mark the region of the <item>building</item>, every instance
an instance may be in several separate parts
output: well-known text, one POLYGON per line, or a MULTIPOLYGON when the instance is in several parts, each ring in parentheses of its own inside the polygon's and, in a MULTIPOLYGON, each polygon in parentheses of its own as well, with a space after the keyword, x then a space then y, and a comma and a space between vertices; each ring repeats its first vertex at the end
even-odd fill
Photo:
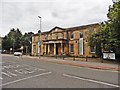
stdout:
POLYGON ((99 24, 97 23, 94 24, 86 25, 74 27, 68 28, 55 27, 49 31, 45 32, 42 32, 41 35, 37 34, 35 34, 32 38, 32 55, 38 55, 40 52, 40 55, 48 55, 50 56, 61 55, 65 54, 63 55, 77 56, 84 57, 88 56, 91 57, 96 56, 95 51, 95 47, 90 47, 88 46, 88 42, 87 38, 91 33, 96 31, 96 27, 97 28, 99 24), (40 39, 40 46, 38 42, 39 41, 39 37, 40 39), (41 47, 38 47, 39 46, 41 47))

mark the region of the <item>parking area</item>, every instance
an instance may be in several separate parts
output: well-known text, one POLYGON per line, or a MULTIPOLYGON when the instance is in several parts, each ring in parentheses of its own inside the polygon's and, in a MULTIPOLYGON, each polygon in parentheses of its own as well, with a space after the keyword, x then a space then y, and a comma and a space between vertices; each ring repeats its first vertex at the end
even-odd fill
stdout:
POLYGON ((50 73, 50 72, 42 68, 38 68, 24 64, 19 63, 15 62, 2 62, 2 77, 0 77, 0 80, 2 80, 2 84, 3 86, 8 84, 13 83, 27 79, 34 77, 41 76, 39 75, 44 75, 50 73))

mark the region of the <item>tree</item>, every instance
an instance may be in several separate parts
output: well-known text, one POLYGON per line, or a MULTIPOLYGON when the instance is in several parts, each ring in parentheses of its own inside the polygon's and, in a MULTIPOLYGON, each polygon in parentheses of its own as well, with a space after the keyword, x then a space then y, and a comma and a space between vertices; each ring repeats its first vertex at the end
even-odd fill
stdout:
POLYGON ((103 51, 107 51, 106 50, 110 52, 110 51, 114 51, 116 54, 116 52, 120 46, 120 1, 116 2, 112 5, 114 6, 110 6, 108 12, 107 16, 109 20, 104 22, 100 24, 96 32, 92 34, 92 35, 88 37, 89 46, 97 46, 99 44, 102 50, 103 48, 103 51))
POLYGON ((13 51, 19 49, 21 46, 21 39, 22 35, 21 31, 17 28, 17 29, 16 31, 13 27, 8 34, 3 38, 2 44, 2 48, 5 50, 10 51, 10 47, 11 49, 12 47, 13 51))
POLYGON ((32 32, 27 32, 29 33, 25 33, 22 37, 21 42, 22 40, 22 44, 24 48, 24 52, 26 52, 26 54, 31 52, 32 45, 31 47, 32 39, 32 37, 34 33, 32 32))

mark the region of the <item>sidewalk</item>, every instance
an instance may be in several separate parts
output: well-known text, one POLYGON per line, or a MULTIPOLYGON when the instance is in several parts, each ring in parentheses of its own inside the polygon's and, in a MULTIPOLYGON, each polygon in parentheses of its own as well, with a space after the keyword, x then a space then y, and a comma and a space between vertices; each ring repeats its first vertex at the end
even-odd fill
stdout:
POLYGON ((115 61, 105 61, 105 59, 103 63, 99 62, 101 61, 98 62, 94 60, 96 58, 93 58, 93 61, 91 57, 88 62, 87 62, 83 60, 79 60, 73 61, 72 58, 63 60, 62 58, 57 58, 57 59, 54 57, 42 57, 41 55, 40 60, 38 57, 28 56, 22 56, 24 57, 33 58, 34 60, 38 60, 48 62, 60 64, 70 65, 74 66, 83 67, 95 69, 108 70, 110 70, 119 71, 120 69, 119 65, 116 63, 113 62, 115 61), (91 62, 90 60, 91 58, 91 62))

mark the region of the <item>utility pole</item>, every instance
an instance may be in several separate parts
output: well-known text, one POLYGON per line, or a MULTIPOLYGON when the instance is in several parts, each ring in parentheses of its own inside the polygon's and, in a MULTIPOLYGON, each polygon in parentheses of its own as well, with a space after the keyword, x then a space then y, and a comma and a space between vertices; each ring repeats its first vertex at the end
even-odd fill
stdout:
POLYGON ((41 21, 42 17, 40 16, 37 17, 40 19, 40 30, 39 34, 38 47, 38 55, 40 59, 40 51, 41 39, 40 41, 41 35, 41 21))

